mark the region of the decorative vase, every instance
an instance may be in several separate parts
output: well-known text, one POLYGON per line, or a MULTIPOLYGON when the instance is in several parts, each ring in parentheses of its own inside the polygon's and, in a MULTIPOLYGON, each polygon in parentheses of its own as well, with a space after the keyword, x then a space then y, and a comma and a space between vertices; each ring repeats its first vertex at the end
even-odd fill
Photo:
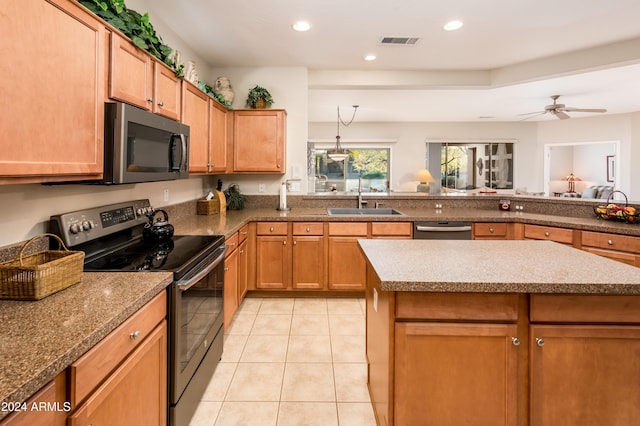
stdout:
POLYGON ((185 75, 185 78, 190 82, 197 85, 199 78, 198 73, 196 69, 196 65, 195 61, 191 60, 193 61, 189 61, 185 75))
POLYGON ((223 98, 231 104, 234 98, 234 93, 230 81, 227 77, 218 77, 215 82, 213 89, 214 93, 221 95, 223 98))

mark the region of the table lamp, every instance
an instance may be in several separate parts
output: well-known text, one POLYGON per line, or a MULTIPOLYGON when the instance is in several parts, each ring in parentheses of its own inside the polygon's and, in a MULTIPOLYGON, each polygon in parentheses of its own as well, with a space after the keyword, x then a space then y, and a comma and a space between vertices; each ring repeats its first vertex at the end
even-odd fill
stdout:
POLYGON ((568 181, 568 190, 567 192, 571 193, 575 193, 575 182, 577 181, 581 181, 581 179, 573 174, 574 173, 570 173, 570 174, 563 178, 561 179, 568 181))
POLYGON ((429 193, 429 182, 434 182, 434 179, 428 169, 423 169, 418 172, 417 177, 419 182, 420 182, 417 186, 417 192, 424 192, 429 193))

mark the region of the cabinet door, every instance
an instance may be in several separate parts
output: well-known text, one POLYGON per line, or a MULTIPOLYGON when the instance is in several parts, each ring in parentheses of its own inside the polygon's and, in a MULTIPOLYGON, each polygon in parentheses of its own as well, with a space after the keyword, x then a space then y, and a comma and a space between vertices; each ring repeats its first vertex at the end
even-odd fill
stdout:
MULTIPOLYGON (((512 337, 517 337, 517 326, 505 324, 396 323, 394 406, 394 425, 515 425, 517 421, 517 364, 519 347, 513 344, 512 337)), ((556 424, 570 424, 561 422, 556 424)))
POLYGON ((325 237, 319 236, 294 236, 292 246, 292 286, 296 289, 324 289, 325 285, 324 273, 325 267, 325 237))
POLYGON ((234 115, 233 138, 233 171, 238 172, 266 172, 285 173, 285 150, 286 114, 284 110, 235 110, 234 115))
POLYGON ((149 54, 138 48, 130 41, 112 32, 111 37, 110 75, 109 82, 109 98, 122 101, 139 107, 148 111, 153 110, 153 61, 149 54))
POLYGON ((235 248, 225 259, 224 274, 224 329, 227 330, 238 307, 238 257, 239 251, 235 248))
POLYGON ((238 282, 237 301, 239 307, 247 292, 248 288, 248 240, 244 239, 240 244, 238 248, 238 282))
POLYGON ((195 86, 183 80, 182 87, 183 87, 182 98, 182 122, 190 126, 189 165, 189 172, 194 173, 204 173, 208 172, 209 144, 209 97, 203 92, 195 86))
POLYGON ((288 269, 290 266, 288 259, 287 236, 258 236, 256 239, 256 258, 257 268, 256 287, 259 289, 286 289, 288 286, 288 269))
POLYGON ((154 91, 153 112, 178 121, 180 120, 181 106, 181 79, 175 76, 175 72, 171 69, 158 61, 154 61, 154 91))
POLYGON ((360 249, 357 241, 359 237, 329 237, 328 244, 328 258, 329 263, 328 274, 328 279, 329 289, 334 290, 364 290, 366 279, 366 261, 360 249))
POLYGON ((99 425, 165 425, 167 414, 167 382, 167 346, 166 323, 162 322, 149 336, 89 398, 68 420, 68 426, 83 426, 88 424, 99 425))
POLYGON ((530 335, 531 425, 568 425, 597 426, 601 425, 616 426, 636 424, 640 418, 640 326, 558 326, 532 325, 530 335))
POLYGON ((106 52, 104 24, 73 2, 65 0, 3 0, 0 15, 0 35, 3 64, 0 68, 2 91, 0 98, 0 128, 2 132, 0 139, 0 182, 11 182, 1 177, 12 177, 15 182, 37 182, 57 180, 55 176, 67 176, 64 180, 95 178, 103 172, 104 85, 106 52))
POLYGON ((209 172, 214 172, 223 173, 227 171, 227 146, 228 142, 227 121, 227 109, 215 100, 209 100, 209 172))
POLYGON ((66 425, 67 419, 67 412, 63 410, 68 409, 69 402, 66 397, 66 381, 65 372, 63 371, 41 389, 34 395, 26 401, 26 410, 16 412, 1 420, 0 425, 5 426, 31 426, 35 425, 58 426, 62 426, 66 425), (33 410, 30 408, 35 404, 36 407, 40 404, 47 404, 47 407, 52 407, 53 404, 57 404, 57 409, 33 410))

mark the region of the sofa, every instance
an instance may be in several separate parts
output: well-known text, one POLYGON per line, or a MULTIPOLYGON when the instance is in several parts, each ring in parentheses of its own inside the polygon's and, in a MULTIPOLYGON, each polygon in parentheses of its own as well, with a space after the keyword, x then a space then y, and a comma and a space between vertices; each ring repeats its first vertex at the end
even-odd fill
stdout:
POLYGON ((598 199, 602 199, 606 200, 610 196, 614 189, 612 186, 602 185, 593 185, 595 186, 590 186, 584 189, 582 193, 576 193, 578 192, 570 193, 566 192, 562 194, 562 197, 579 198, 598 199))

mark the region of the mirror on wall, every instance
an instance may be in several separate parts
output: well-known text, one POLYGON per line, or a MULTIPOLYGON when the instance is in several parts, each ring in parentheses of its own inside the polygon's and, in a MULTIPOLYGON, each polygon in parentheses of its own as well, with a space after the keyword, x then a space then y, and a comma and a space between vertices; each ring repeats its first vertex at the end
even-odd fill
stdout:
POLYGON ((430 170, 434 176, 440 175, 440 192, 457 191, 466 191, 484 188, 499 189, 514 189, 514 142, 488 142, 484 143, 468 142, 443 142, 441 143, 428 143, 427 151, 430 155, 427 162, 430 170))

